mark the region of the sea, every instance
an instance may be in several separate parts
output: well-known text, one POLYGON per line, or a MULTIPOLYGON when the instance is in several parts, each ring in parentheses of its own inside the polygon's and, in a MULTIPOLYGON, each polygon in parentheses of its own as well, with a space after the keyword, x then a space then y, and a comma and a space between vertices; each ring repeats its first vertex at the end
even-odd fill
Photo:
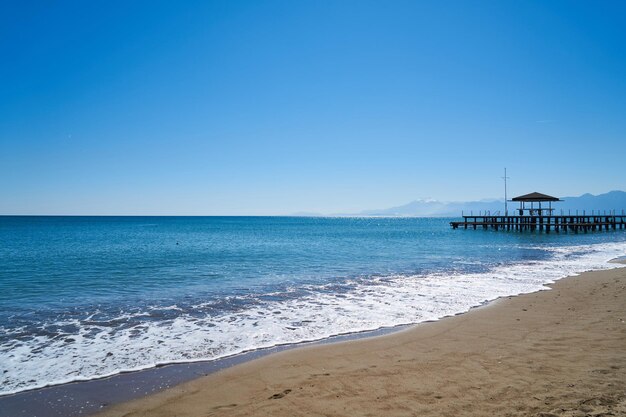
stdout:
POLYGON ((549 289, 544 285, 583 271, 619 267, 606 261, 626 255, 626 232, 620 230, 585 234, 513 232, 482 230, 451 230, 450 219, 434 218, 201 217, 35 217, 0 216, 0 396, 73 381, 89 380, 164 364, 213 360, 266 348, 434 320, 461 313, 500 297, 549 289))

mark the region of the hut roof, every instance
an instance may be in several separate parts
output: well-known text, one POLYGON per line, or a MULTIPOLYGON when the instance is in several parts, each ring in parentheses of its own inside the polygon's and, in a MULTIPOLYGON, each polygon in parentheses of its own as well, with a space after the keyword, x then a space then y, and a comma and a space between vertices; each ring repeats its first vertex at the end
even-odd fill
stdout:
POLYGON ((520 196, 515 197, 510 201, 521 202, 530 202, 551 201, 563 201, 558 198, 541 193, 535 192, 520 196))

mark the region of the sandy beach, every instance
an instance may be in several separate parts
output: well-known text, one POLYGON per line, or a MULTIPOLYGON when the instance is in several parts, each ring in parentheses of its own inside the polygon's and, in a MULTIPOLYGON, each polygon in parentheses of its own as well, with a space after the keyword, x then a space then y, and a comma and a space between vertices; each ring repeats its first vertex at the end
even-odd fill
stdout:
POLYGON ((333 416, 486 416, 577 416, 626 415, 626 267, 612 270, 591 272, 561 280, 550 286, 552 290, 503 299, 461 315, 423 324, 389 335, 327 345, 297 348, 239 365, 150 396, 112 407, 97 416, 283 416, 306 415, 333 416))

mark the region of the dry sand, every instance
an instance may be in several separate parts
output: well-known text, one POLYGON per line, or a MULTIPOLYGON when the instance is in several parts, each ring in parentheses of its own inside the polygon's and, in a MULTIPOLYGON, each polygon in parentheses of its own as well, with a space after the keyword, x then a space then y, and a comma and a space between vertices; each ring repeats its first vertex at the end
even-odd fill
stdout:
POLYGON ((321 346, 297 348, 236 366, 145 398, 114 406, 100 416, 323 416, 626 416, 626 267, 607 271, 593 272, 562 280, 551 286, 553 290, 504 299, 462 315, 419 325, 391 335, 321 346))

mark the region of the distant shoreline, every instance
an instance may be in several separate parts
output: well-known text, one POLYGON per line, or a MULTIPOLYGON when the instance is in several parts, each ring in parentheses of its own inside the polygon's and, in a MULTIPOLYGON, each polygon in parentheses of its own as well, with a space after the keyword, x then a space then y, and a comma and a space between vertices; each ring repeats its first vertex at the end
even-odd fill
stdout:
MULTIPOLYGON (((278 217, 329 218, 455 218, 471 211, 475 213, 489 211, 493 213, 499 210, 503 212, 504 208, 504 199, 488 199, 473 201, 441 201, 426 199, 412 201, 403 205, 384 209, 364 210, 353 213, 345 212, 331 212, 326 214, 317 212, 301 211, 284 214, 183 214, 0 214, 0 217, 278 217)), ((605 211, 615 210, 619 212, 626 209, 626 191, 614 190, 604 193, 595 195, 589 194, 573 197, 561 197, 565 201, 555 204, 555 210, 578 210, 582 213, 585 209, 590 214, 592 210, 605 211)), ((509 202, 511 209, 516 205, 509 202)))

